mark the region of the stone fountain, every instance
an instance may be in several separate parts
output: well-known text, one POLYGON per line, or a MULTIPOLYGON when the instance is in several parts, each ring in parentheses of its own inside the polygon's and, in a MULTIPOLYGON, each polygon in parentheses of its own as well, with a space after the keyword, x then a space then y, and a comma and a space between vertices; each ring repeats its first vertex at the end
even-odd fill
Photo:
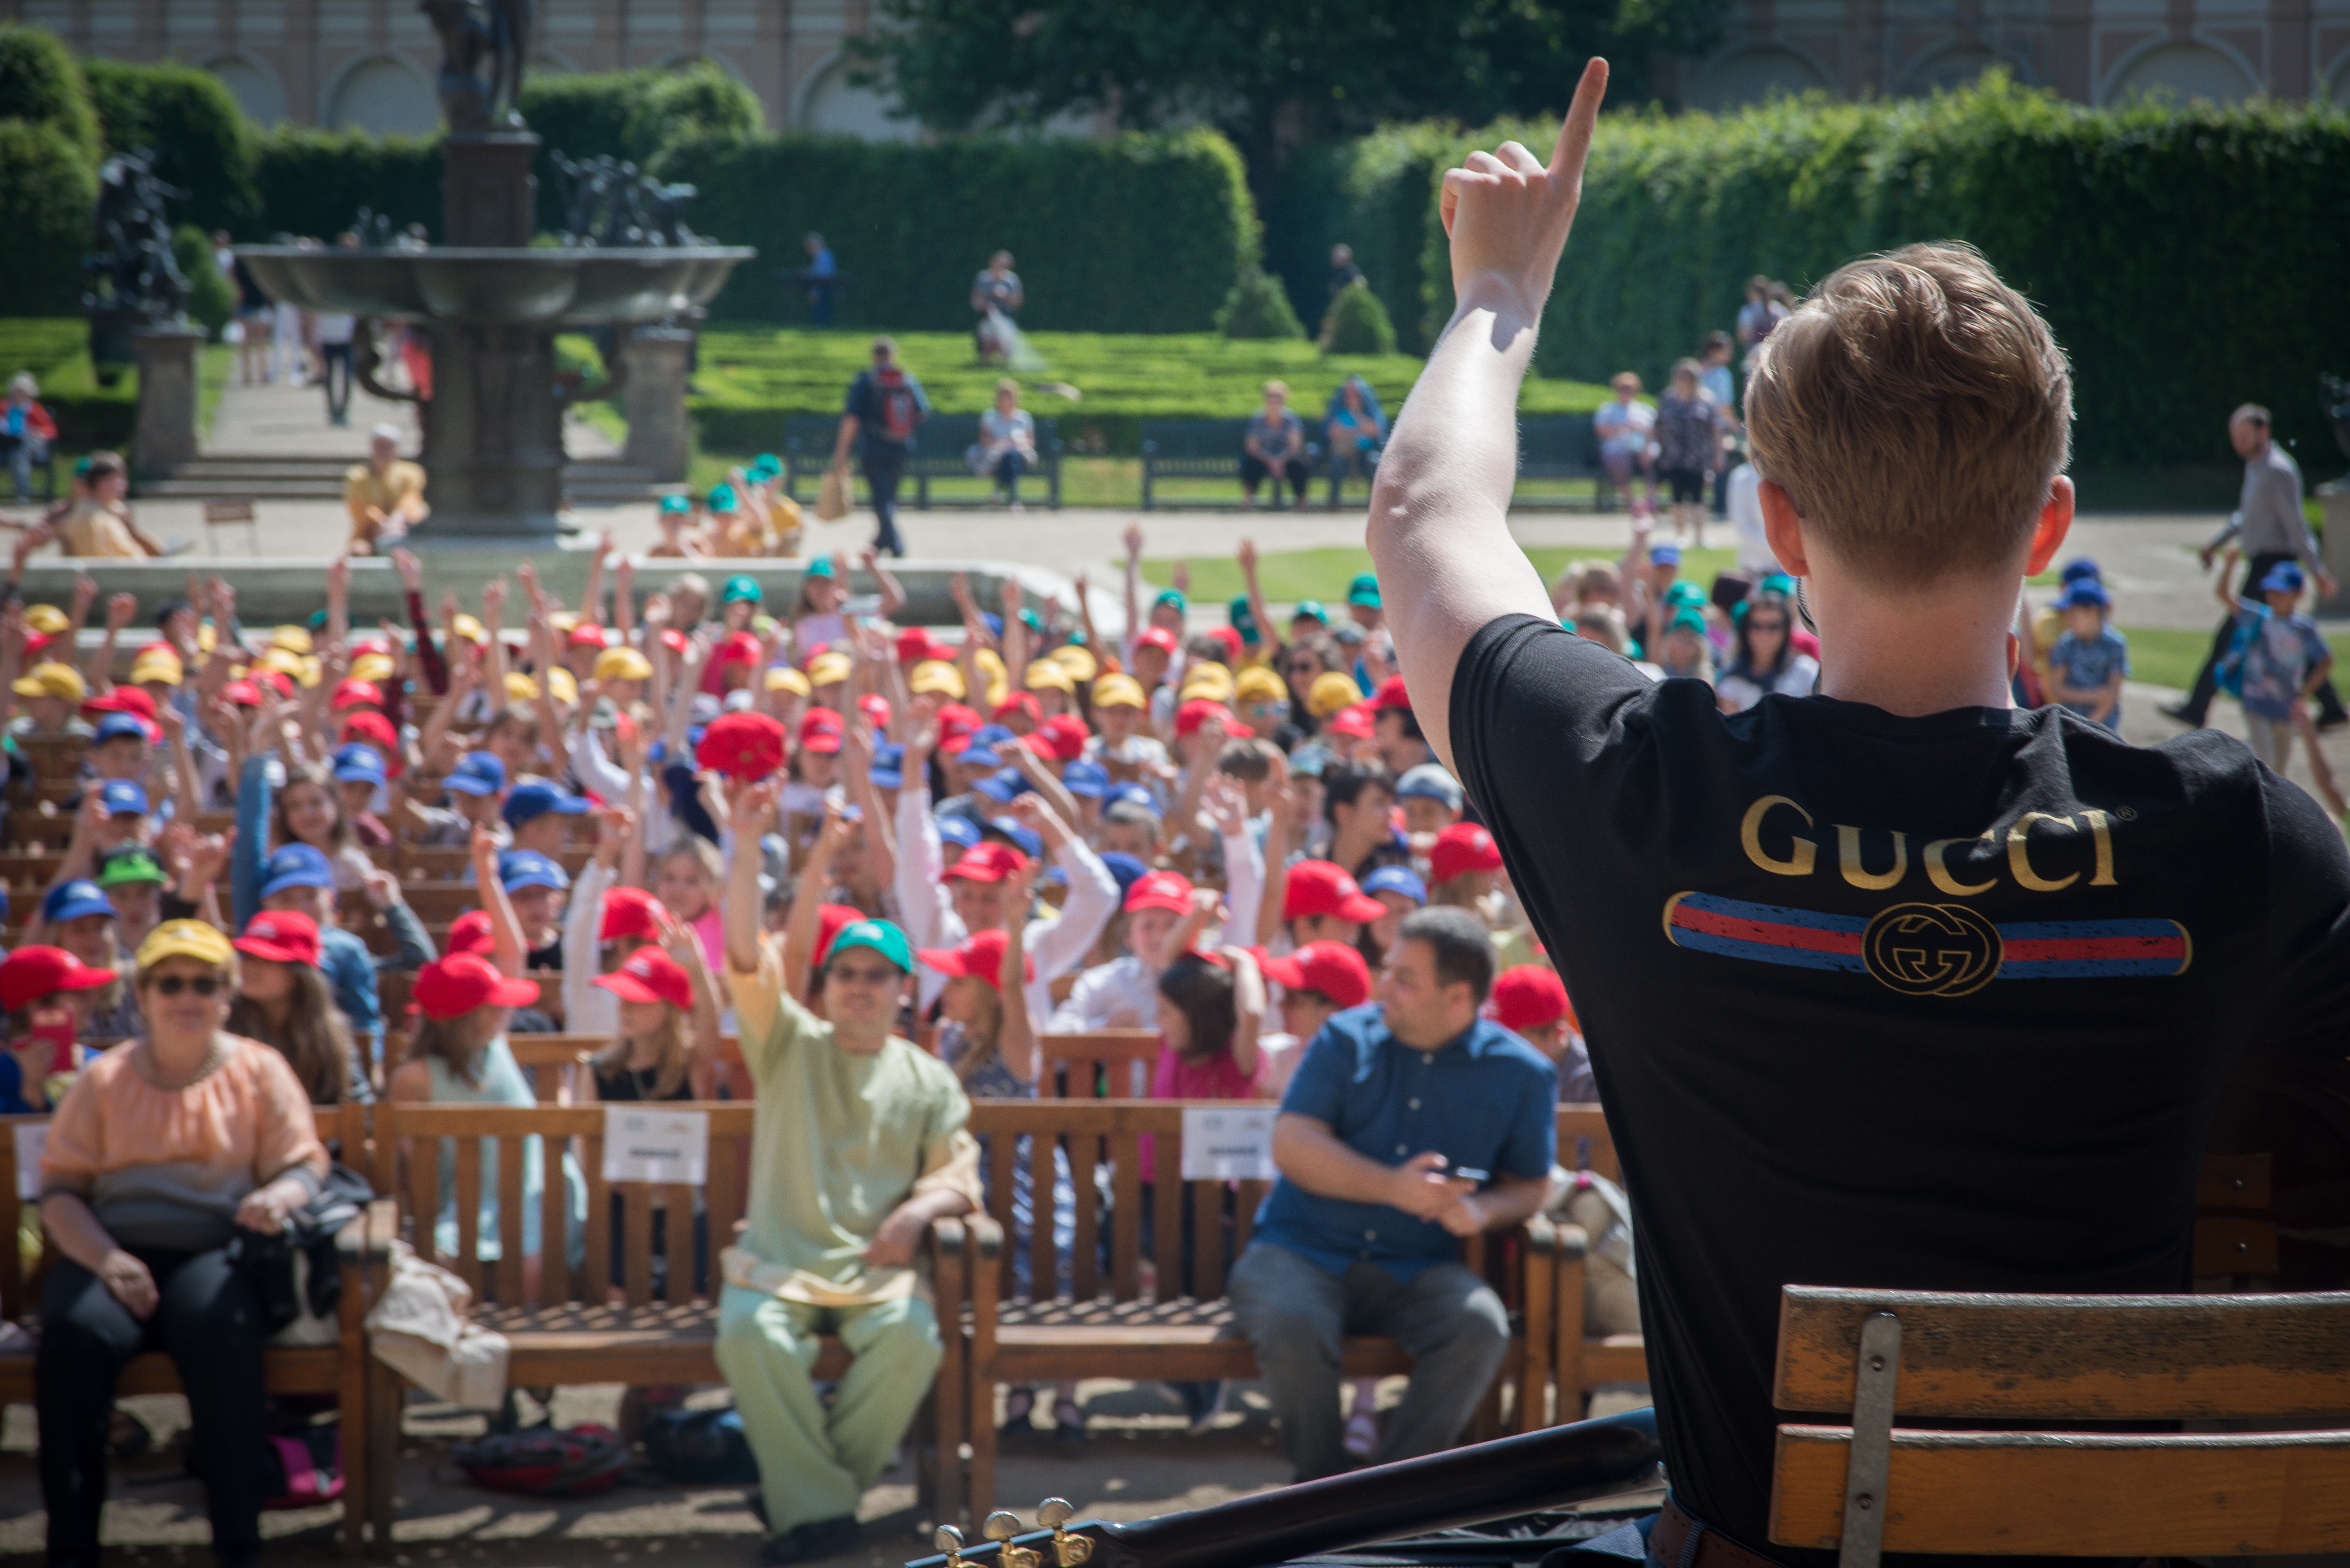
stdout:
MULTIPOLYGON (((530 0, 423 0, 443 45, 439 92, 447 124, 442 244, 402 244, 382 231, 361 234, 360 247, 236 246, 236 253, 270 296, 314 310, 422 325, 431 344, 432 395, 421 402, 431 516, 412 535, 421 544, 550 545, 557 533, 564 461, 562 421, 566 387, 556 372, 554 338, 558 331, 608 327, 616 342, 641 327, 649 347, 670 338, 681 421, 684 333, 656 325, 690 317, 717 294, 733 266, 756 252, 705 244, 684 227, 677 208, 691 187, 662 187, 636 174, 587 181, 571 195, 572 221, 560 246, 533 246, 537 139, 515 107, 529 47, 530 0)), ((371 327, 359 336, 358 378, 378 397, 419 400, 378 384, 371 327)))

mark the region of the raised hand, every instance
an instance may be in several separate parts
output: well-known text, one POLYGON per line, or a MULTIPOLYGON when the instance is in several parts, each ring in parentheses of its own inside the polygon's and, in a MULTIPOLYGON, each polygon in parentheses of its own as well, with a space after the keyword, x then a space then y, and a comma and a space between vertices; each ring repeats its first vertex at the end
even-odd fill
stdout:
POLYGON ((503 610, 510 592, 510 587, 506 579, 502 576, 492 579, 484 587, 482 597, 483 611, 482 618, 486 627, 495 629, 501 623, 503 610))
POLYGON ((1024 601, 1023 588, 1015 575, 1007 574, 1001 584, 1000 594, 1007 623, 1017 618, 1024 601))
POLYGON ((1465 309, 1475 305, 1511 308, 1531 325, 1547 295, 1579 201, 1585 166, 1608 75, 1607 63, 1595 57, 1585 68, 1547 168, 1515 140, 1504 143, 1493 152, 1471 151, 1462 168, 1445 171, 1439 213, 1450 238, 1455 293, 1465 309))
POLYGON ((752 841, 774 829, 778 820, 783 781, 779 776, 752 783, 735 797, 732 810, 733 825, 738 842, 737 854, 743 853, 745 836, 752 841))
POLYGON ((391 552, 390 557, 407 593, 417 594, 421 592, 423 576, 421 562, 412 552, 403 547, 396 547, 391 552))
POLYGON ((106 626, 109 631, 119 632, 130 625, 137 611, 137 598, 128 592, 119 592, 108 597, 106 626))
POLYGON ((1171 586, 1188 597, 1191 591, 1191 575, 1188 560, 1177 560, 1170 570, 1171 586))
POLYGON ((1124 529, 1121 535, 1128 560, 1132 562, 1139 559, 1144 546, 1145 537, 1142 528, 1139 522, 1130 521, 1124 529))
POLYGON ((1222 836, 1232 837, 1245 831, 1247 820, 1245 792, 1239 783, 1229 775, 1219 773, 1207 784, 1203 803, 1211 820, 1222 836))
POLYGON ((85 571, 78 571, 72 589, 73 618, 78 621, 85 619, 99 593, 98 583, 85 571))

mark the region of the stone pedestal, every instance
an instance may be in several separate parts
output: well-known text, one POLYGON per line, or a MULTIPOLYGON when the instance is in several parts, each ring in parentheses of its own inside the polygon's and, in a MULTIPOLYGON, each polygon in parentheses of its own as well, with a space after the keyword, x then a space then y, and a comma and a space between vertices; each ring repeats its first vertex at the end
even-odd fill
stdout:
POLYGON ((2343 479, 2317 485, 2315 493, 2320 502, 2324 520, 2321 547, 2325 566, 2338 586, 2335 597, 2318 605, 2319 611, 2336 615, 2350 614, 2350 475, 2343 479))
POLYGON ((682 328, 650 326, 634 329, 619 347, 627 367, 622 410, 629 430, 623 462, 652 469, 657 481, 681 482, 687 475, 691 451, 691 435, 685 407, 686 380, 696 334, 682 328))
POLYGON ((556 532, 564 462, 560 406, 555 395, 553 333, 541 327, 434 321, 429 324, 432 348, 433 396, 423 407, 423 461, 432 514, 414 531, 420 537, 458 535, 552 539, 556 532))
POLYGON ((197 456, 197 357, 206 337, 202 330, 181 327, 137 328, 130 333, 131 349, 140 376, 133 455, 140 474, 161 473, 197 456))
POLYGON ((530 168, 541 139, 526 130, 451 134, 445 140, 443 245, 460 247, 526 248, 534 234, 536 182, 530 168))

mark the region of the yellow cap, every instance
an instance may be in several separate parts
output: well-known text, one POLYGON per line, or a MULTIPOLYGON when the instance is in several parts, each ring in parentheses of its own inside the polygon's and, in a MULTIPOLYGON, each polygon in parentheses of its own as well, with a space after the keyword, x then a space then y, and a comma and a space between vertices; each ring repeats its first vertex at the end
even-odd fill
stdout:
POLYGON ((177 659, 157 656, 151 656, 135 660, 129 678, 130 685, 158 683, 175 687, 181 684, 183 678, 183 669, 177 659))
POLYGON ((1050 661, 1068 670, 1074 680, 1080 683, 1091 681, 1099 672, 1098 661, 1088 649, 1076 644, 1067 644, 1055 649, 1047 656, 1050 661))
POLYGON ((1052 659, 1039 659, 1029 664, 1024 673, 1024 686, 1031 691, 1049 689, 1057 690, 1074 697, 1076 684, 1068 669, 1052 659))
POLYGON ((1210 663, 1199 666, 1188 673, 1178 693, 1179 701, 1200 700, 1223 703, 1231 702, 1235 693, 1235 683, 1230 670, 1221 664, 1210 663))
POLYGON ((51 637, 64 632, 70 622, 65 611, 54 605, 36 604, 28 607, 26 615, 28 627, 33 630, 51 637))
POLYGON ((598 655, 593 667, 593 676, 599 680, 649 680, 652 673, 651 664, 643 653, 632 647, 608 648, 598 655))
POLYGON ((271 634, 270 643, 273 648, 286 649, 298 655, 307 655, 313 652, 313 642, 309 632, 300 626, 286 625, 276 628, 271 634))
POLYGON ((81 674, 70 665, 45 660, 34 666, 27 673, 12 682, 12 689, 17 695, 29 698, 54 697, 79 703, 87 699, 88 688, 81 674))
POLYGON ((383 653, 362 653, 353 660, 349 671, 351 679, 374 682, 389 681, 397 668, 392 659, 383 653))
POLYGON ((1091 701, 1095 708, 1127 706, 1140 708, 1146 705, 1145 694, 1139 682, 1132 677, 1122 673, 1113 673, 1099 677, 1092 683, 1091 701))
POLYGON ((851 671, 851 661, 847 655, 835 651, 826 651, 809 662, 806 672, 812 688, 847 681, 851 671))
POLYGON ((200 650, 208 654, 216 647, 217 639, 214 628, 208 622, 199 626, 196 635, 196 642, 200 650))
POLYGON ((1350 678, 1334 671, 1326 671, 1315 678, 1308 691, 1307 709, 1315 718, 1326 718, 1362 701, 1363 693, 1350 678))
POLYGON ((928 660, 916 665, 909 677, 909 691, 913 695, 937 694, 961 701, 966 694, 966 684, 962 671, 956 665, 941 660, 928 660))
POLYGON ((764 689, 770 691, 787 691, 804 698, 812 695, 812 687, 807 676, 791 666, 772 666, 765 671, 764 689))
POLYGON ((550 693, 561 702, 576 705, 579 700, 579 691, 576 677, 568 668, 557 665, 547 670, 546 682, 550 693))
POLYGON ((1251 666, 1239 672, 1234 683, 1236 699, 1243 702, 1269 702, 1284 701, 1288 695, 1281 679, 1263 666, 1251 666))
POLYGON ((469 614, 461 612, 452 618, 450 625, 451 635, 464 639, 478 645, 485 644, 489 640, 486 629, 479 619, 469 614))
POLYGON ((228 937, 214 926, 194 919, 175 919, 158 924, 140 945, 134 960, 139 970, 149 970, 163 960, 178 957, 188 958, 225 971, 232 964, 234 950, 228 937))
POLYGON ((985 711, 992 713, 1010 700, 1011 691, 1008 680, 991 682, 986 688, 983 696, 985 711))
POLYGON ((559 634, 567 634, 580 623, 581 617, 576 612, 564 610, 555 612, 547 617, 547 623, 551 630, 559 634))
POLYGON ((529 674, 520 671, 510 671, 505 676, 506 696, 510 701, 534 701, 541 693, 536 680, 529 674))
POLYGON ((1001 657, 994 649, 983 647, 975 650, 972 656, 972 669, 990 686, 1008 682, 1008 670, 1001 657))

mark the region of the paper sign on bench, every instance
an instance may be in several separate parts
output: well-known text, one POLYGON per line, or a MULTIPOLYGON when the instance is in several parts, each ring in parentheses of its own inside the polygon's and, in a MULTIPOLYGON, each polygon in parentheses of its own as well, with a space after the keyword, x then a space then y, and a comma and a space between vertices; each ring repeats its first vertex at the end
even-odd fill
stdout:
POLYGON ((20 1201, 36 1202, 41 1193, 40 1161, 44 1151, 48 1127, 47 1123, 20 1123, 14 1128, 16 1179, 20 1201))
POLYGON ((1273 1129, 1277 1108, 1271 1106, 1246 1107, 1186 1107, 1183 1112, 1181 1174, 1184 1180, 1270 1180, 1278 1175, 1273 1160, 1273 1129))
POLYGON ((701 1184, 707 1182, 710 1128, 709 1113, 702 1111, 664 1111, 619 1105, 607 1105, 603 1150, 603 1173, 605 1181, 701 1184))

